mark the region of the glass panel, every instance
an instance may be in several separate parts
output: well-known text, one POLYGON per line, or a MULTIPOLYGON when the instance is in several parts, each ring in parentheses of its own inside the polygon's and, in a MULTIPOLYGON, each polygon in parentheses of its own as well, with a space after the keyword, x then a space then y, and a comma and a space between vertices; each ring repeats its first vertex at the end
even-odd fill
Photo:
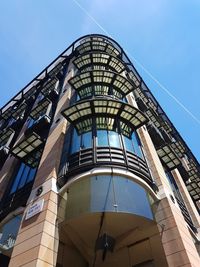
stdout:
POLYGON ((150 219, 153 219, 150 202, 146 191, 138 184, 121 176, 99 175, 79 180, 71 186, 68 191, 68 198, 66 212, 66 217, 70 218, 78 216, 84 213, 93 212, 102 212, 104 211, 130 213, 150 219))
POLYGON ((1 247, 5 252, 5 250, 9 250, 14 246, 17 235, 21 221, 22 217, 22 215, 18 215, 16 216, 10 220, 0 228, 0 250, 1 252, 1 247))
POLYGON ((133 153, 142 158, 144 158, 139 142, 138 137, 137 137, 135 132, 134 131, 131 137, 131 139, 125 136, 123 136, 123 138, 126 150, 127 150, 133 153))
POLYGON ((102 175, 100 176, 92 177, 90 178, 91 182, 90 192, 91 196, 90 201, 90 208, 91 212, 100 211, 115 211, 114 207, 115 201, 114 202, 113 185, 113 178, 112 176, 102 175))
POLYGON ((137 137, 135 132, 133 132, 132 137, 132 139, 134 147, 135 152, 139 157, 143 158, 143 156, 140 146, 139 142, 138 137, 137 137))
POLYGON ((110 146, 115 147, 121 148, 119 147, 121 147, 119 138, 119 134, 116 132, 112 131, 108 131, 109 140, 110 146))
POLYGON ((16 176, 14 180, 14 182, 11 189, 10 194, 14 193, 17 189, 19 182, 21 178, 21 176, 23 172, 25 165, 23 162, 20 166, 20 167, 16 176))
POLYGON ((92 145, 92 132, 89 132, 82 134, 82 140, 81 147, 82 149, 91 147, 92 145))
POLYGON ((106 146, 110 145, 108 143, 108 135, 106 130, 97 130, 97 145, 100 146, 106 146))
POLYGON ((30 182, 34 179, 36 171, 36 168, 31 168, 27 179, 26 183, 30 182))
POLYGON ((76 129, 75 130, 74 128, 73 133, 71 148, 71 154, 76 152, 80 150, 80 135, 78 135, 76 129))
POLYGON ((34 179, 36 171, 36 168, 34 168, 34 169, 28 166, 23 163, 21 163, 21 164, 18 171, 16 176, 15 177, 14 182, 11 189, 10 194, 14 193, 15 192, 19 189, 21 188, 29 182, 30 182, 34 179))
POLYGON ((130 180, 123 177, 118 176, 114 176, 114 191, 116 196, 117 208, 118 212, 120 211, 124 211, 146 217, 146 218, 153 219, 152 213, 147 195, 146 191, 141 186, 134 182, 130 180))
POLYGON ((34 124, 35 120, 31 118, 29 118, 27 126, 27 128, 29 128, 34 124))
POLYGON ((123 138, 126 150, 133 152, 134 152, 133 143, 132 145, 132 140, 129 138, 125 136, 123 136, 123 138))
POLYGON ((29 170, 30 172, 30 167, 29 166, 25 166, 23 173, 21 177, 20 182, 18 188, 19 189, 23 187, 26 183, 26 180, 28 176, 29 170))

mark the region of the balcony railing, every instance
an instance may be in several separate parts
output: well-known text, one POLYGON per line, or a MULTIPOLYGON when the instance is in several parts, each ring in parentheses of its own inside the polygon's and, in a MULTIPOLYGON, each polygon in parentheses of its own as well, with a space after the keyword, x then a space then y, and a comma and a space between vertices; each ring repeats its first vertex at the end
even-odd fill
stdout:
MULTIPOLYGON (((67 164, 65 168, 65 179, 70 179, 70 177, 78 173, 89 170, 96 167, 117 167, 128 170, 144 180, 148 184, 152 187, 154 187, 154 184, 147 166, 146 162, 142 159, 136 155, 130 152, 126 151, 126 152, 119 148, 111 147, 96 147, 96 149, 89 148, 85 149, 81 149, 80 151, 69 156, 67 164)), ((60 183, 64 183, 61 180, 60 183)))

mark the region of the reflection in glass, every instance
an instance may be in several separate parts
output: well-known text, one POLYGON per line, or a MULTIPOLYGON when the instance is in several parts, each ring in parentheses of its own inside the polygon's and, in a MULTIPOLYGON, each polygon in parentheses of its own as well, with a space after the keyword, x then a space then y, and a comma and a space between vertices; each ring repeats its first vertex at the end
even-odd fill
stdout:
POLYGON ((73 130, 72 143, 71 150, 71 154, 79 151, 80 149, 80 135, 78 135, 76 129, 73 130))
MULTIPOLYGON (((98 128, 101 128, 96 130, 96 145, 102 147, 111 147, 122 148, 122 141, 126 150, 131 152, 142 158, 143 158, 143 155, 138 137, 137 138, 137 133, 133 132, 133 133, 130 139, 126 136, 122 135, 118 133, 118 128, 114 128, 112 125, 112 130, 110 130, 109 126, 109 121, 106 121, 102 119, 102 118, 95 122, 98 123, 98 128)), ((72 136, 72 140, 71 144, 70 155, 81 150, 79 149, 84 149, 93 147, 93 133, 95 133, 95 130, 86 132, 80 135, 77 132, 75 128, 74 128, 72 136)))
POLYGON ((145 217, 151 219, 153 219, 150 202, 149 201, 148 194, 143 187, 133 181, 121 176, 101 175, 90 177, 75 182, 69 189, 68 192, 68 198, 66 214, 67 218, 70 218, 78 216, 81 214, 91 212, 102 212, 106 211, 111 212, 120 212, 129 213, 145 217))
POLYGON ((32 181, 33 181, 34 178, 36 173, 36 168, 32 168, 27 165, 23 163, 21 163, 21 164, 14 179, 14 181, 11 188, 10 193, 11 194, 15 192, 19 189, 26 185, 28 183, 32 181))
POLYGON ((107 130, 97 130, 97 145, 100 146, 109 146, 108 139, 107 130))
POLYGON ((17 215, 6 223, 0 228, 0 234, 1 232, 0 239, 0 252, 2 248, 5 252, 5 250, 9 250, 14 246, 17 235, 19 228, 22 216, 23 215, 17 215))
POLYGON ((118 133, 114 131, 108 131, 109 141, 111 147, 116 147, 120 148, 121 147, 119 137, 120 137, 118 133))
POLYGON ((140 145, 139 139, 135 132, 132 134, 132 138, 134 149, 135 154, 141 157, 142 159, 143 156, 140 145))
POLYGON ((123 136, 125 146, 126 150, 130 151, 130 152, 134 153, 138 156, 142 158, 143 158, 143 154, 141 150, 141 148, 138 137, 137 137, 135 132, 134 131, 131 137, 132 138, 129 138, 125 136, 123 136))
POLYGON ((83 148, 90 148, 92 145, 92 134, 91 132, 87 132, 83 134, 82 133, 81 148, 85 149, 83 148))

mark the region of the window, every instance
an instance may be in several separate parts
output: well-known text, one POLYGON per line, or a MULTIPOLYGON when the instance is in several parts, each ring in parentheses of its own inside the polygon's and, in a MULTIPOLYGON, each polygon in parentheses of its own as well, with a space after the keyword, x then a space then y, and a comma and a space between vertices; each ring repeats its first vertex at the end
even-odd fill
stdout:
MULTIPOLYGON (((20 225, 22 219, 22 215, 16 215, 0 227, 0 255, 4 254, 10 257, 12 252, 13 247, 15 243, 17 235, 20 225)), ((0 261, 2 265, 1 258, 0 260, 0 261)))
POLYGON ((72 140, 70 154, 72 154, 79 151, 81 149, 79 148, 84 149, 92 147, 92 134, 91 132, 87 132, 80 135, 79 136, 77 132, 75 128, 73 131, 73 132, 72 136, 72 140))
POLYGON ((120 142, 120 136, 117 132, 113 131, 108 131, 109 145, 112 147, 119 147, 119 148, 121 147, 120 142))
POLYGON ((97 130, 97 146, 107 146, 109 145, 108 140, 107 130, 97 130))
POLYGON ((32 168, 28 166, 23 163, 21 163, 18 170, 13 182, 10 192, 10 194, 12 194, 23 187, 24 186, 30 182, 33 181, 34 178, 36 173, 36 168, 32 168))
POLYGON ((71 149, 70 153, 72 154, 79 151, 80 149, 80 142, 81 140, 80 135, 78 135, 76 130, 75 129, 73 130, 72 141, 71 149))
MULTIPOLYGON (((104 124, 100 125, 97 125, 96 134, 92 134, 94 133, 92 131, 89 131, 79 135, 78 134, 76 129, 74 129, 72 135, 71 139, 71 143, 70 154, 72 154, 79 151, 80 149, 84 149, 93 147, 93 139, 95 136, 96 140, 96 145, 100 147, 111 147, 122 148, 122 141, 124 144, 124 146, 126 150, 131 152, 142 158, 143 158, 143 154, 141 148, 139 140, 136 133, 134 132, 131 137, 132 138, 129 138, 119 133, 118 134, 118 129, 108 130, 109 126, 109 125, 104 124), (101 129, 101 127, 105 128, 107 129, 101 129)), ((94 132, 95 133, 95 129, 94 128, 94 132)))
POLYGON ((192 229, 192 230, 196 232, 196 229, 193 223, 192 218, 191 218, 187 208, 184 202, 184 200, 179 190, 179 188, 174 177, 173 177, 172 173, 165 170, 165 173, 168 180, 171 188, 173 192, 180 209, 185 220, 192 229))
POLYGON ((150 201, 149 200, 148 194, 143 187, 133 181, 121 176, 113 175, 98 175, 79 180, 75 183, 72 184, 68 191, 69 192, 68 196, 67 209, 68 211, 66 215, 69 218, 71 218, 87 212, 102 212, 106 211, 117 212, 122 212, 129 213, 145 217, 152 220, 153 218, 150 201))
POLYGON ((141 148, 141 147, 138 136, 137 135, 134 131, 131 137, 132 138, 125 137, 127 136, 123 136, 124 144, 125 145, 125 149, 133 153, 142 158, 143 158, 143 154, 141 148))
POLYGON ((81 148, 85 149, 86 148, 90 148, 92 145, 92 133, 90 132, 85 132, 87 133, 83 133, 81 137, 81 148))

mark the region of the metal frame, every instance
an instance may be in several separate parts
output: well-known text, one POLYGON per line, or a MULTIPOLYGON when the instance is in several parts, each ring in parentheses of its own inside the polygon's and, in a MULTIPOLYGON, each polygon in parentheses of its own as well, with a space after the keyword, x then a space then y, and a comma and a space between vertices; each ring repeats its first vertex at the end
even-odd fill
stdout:
POLYGON ((111 55, 107 53, 101 52, 91 52, 81 55, 73 60, 73 63, 76 67, 78 69, 81 71, 88 67, 92 65, 98 65, 107 67, 109 69, 118 73, 122 73, 126 68, 125 64, 118 58, 111 55))
MULTIPOLYGON (((129 71, 134 73, 134 75, 139 82, 140 86, 142 92, 146 97, 151 99, 157 107, 158 114, 162 116, 163 124, 168 133, 170 133, 174 136, 176 136, 176 140, 181 142, 181 143, 185 148, 187 157, 193 160, 197 169, 199 169, 199 164, 195 157, 189 148, 167 116, 159 104, 146 85, 121 47, 118 43, 111 38, 103 35, 97 34, 93 34, 91 35, 87 35, 82 37, 78 39, 74 42, 52 62, 41 72, 29 83, 15 96, 5 105, 1 108, 0 112, 0 116, 3 118, 8 109, 13 107, 17 103, 21 102, 23 99, 27 99, 36 93, 41 89, 39 87, 42 81, 51 75, 54 75, 54 69, 57 74, 57 65, 59 66, 58 69, 61 69, 59 64, 64 65, 75 55, 80 52, 80 44, 82 41, 82 44, 89 42, 89 43, 93 40, 95 48, 101 51, 105 50, 104 48, 107 47, 107 49, 111 47, 112 49, 108 54, 112 53, 113 49, 117 51, 117 57, 122 58, 127 67, 129 71), (103 46, 104 50, 98 49, 98 43, 94 43, 102 40, 107 44, 103 46), (87 38, 89 41, 84 42, 87 38)), ((200 174, 199 170, 198 172, 199 176, 200 174)), ((114 56, 116 55, 114 52, 114 56)))
POLYGON ((25 158, 26 156, 39 148, 44 142, 44 140, 37 134, 33 132, 30 135, 24 138, 23 139, 23 140, 13 147, 11 151, 13 155, 21 159, 25 158))
POLYGON ((120 56, 120 51, 113 46, 112 43, 106 43, 103 39, 101 40, 96 40, 91 37, 91 40, 85 42, 79 45, 76 49, 77 53, 81 55, 87 52, 94 51, 100 51, 105 52, 113 56, 120 56))
POLYGON ((117 97, 118 98, 122 98, 124 97, 135 89, 136 87, 131 81, 125 78, 125 77, 113 72, 105 70, 92 70, 94 71, 90 71, 78 74, 69 80, 70 85, 77 91, 80 97, 84 96, 85 92, 83 91, 86 90, 86 95, 90 96, 90 97, 94 95, 113 95, 117 97), (99 90, 101 89, 102 91, 99 90), (91 96, 90 94, 91 91, 91 96))
POLYGON ((35 120, 37 120, 41 115, 41 114, 43 115, 44 114, 44 110, 48 111, 47 110, 50 104, 52 104, 52 102, 46 97, 44 98, 40 101, 37 104, 32 110, 29 116, 35 120))
POLYGON ((8 142, 8 141, 13 134, 14 136, 15 131, 13 129, 9 128, 7 129, 2 130, 4 131, 0 131, 0 146, 3 146, 7 144, 8 142))
POLYGON ((58 81, 57 77, 54 77, 49 80, 47 80, 47 82, 42 86, 41 93, 45 96, 46 96, 52 91, 55 89, 56 89, 56 84, 58 81))
POLYGON ((58 179, 58 185, 62 187, 64 183, 66 183, 72 177, 76 174, 85 171, 87 171, 95 167, 115 167, 120 166, 120 168, 127 169, 142 179, 156 191, 155 185, 151 176, 147 165, 145 161, 136 155, 132 153, 121 148, 109 147, 96 147, 95 149, 91 148, 83 149, 78 152, 71 154, 65 167, 66 168, 63 176, 58 179))
POLYGON ((127 136, 131 136, 132 132, 146 123, 147 119, 143 113, 136 108, 130 105, 123 102, 117 101, 112 99, 99 97, 99 98, 95 97, 97 98, 77 102, 73 105, 62 111, 62 115, 71 123, 72 123, 77 130, 79 134, 87 130, 88 132, 88 127, 92 127, 92 123, 91 118, 105 118, 110 119, 110 123, 114 124, 120 121, 121 131, 127 136))
POLYGON ((158 149, 157 150, 158 155, 167 167, 171 170, 175 169, 181 162, 180 161, 169 145, 165 145, 160 148, 158 149))

